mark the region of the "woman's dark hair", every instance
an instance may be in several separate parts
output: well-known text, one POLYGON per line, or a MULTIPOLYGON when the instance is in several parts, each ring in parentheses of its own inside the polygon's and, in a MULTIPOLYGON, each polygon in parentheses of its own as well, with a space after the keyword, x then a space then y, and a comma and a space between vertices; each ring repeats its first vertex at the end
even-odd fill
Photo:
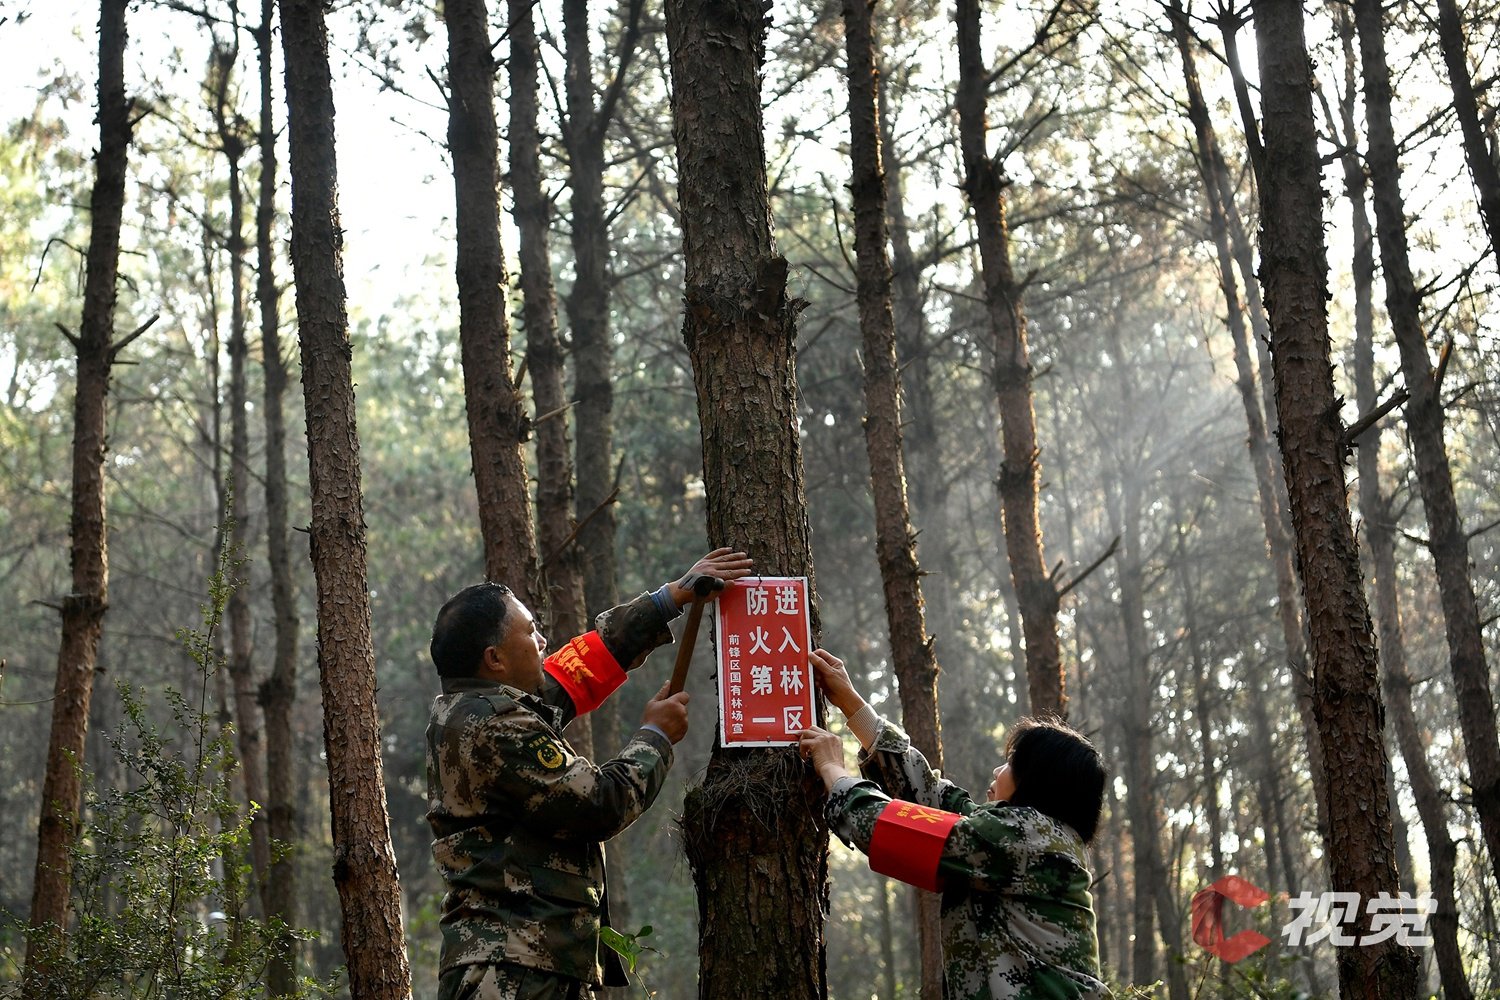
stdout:
POLYGON ((485 648, 501 642, 508 605, 506 599, 513 592, 504 585, 487 582, 466 588, 448 600, 439 611, 433 629, 430 652, 439 676, 445 678, 472 677, 478 672, 485 648))
POLYGON ((1011 805, 1028 806, 1072 827, 1086 844, 1094 839, 1102 808, 1107 774, 1099 752, 1084 735, 1054 717, 1027 717, 1019 720, 1006 737, 1006 755, 1017 789, 1009 800, 1011 805))

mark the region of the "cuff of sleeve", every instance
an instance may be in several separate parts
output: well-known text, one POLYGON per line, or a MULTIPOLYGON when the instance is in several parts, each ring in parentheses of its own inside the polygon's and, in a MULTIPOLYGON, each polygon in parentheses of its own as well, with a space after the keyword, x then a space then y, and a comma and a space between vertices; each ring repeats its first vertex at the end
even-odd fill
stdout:
POLYGON ((575 638, 545 660, 543 667, 571 697, 578 715, 583 715, 595 709, 626 681, 626 673, 606 647, 598 632, 591 632, 575 638))
POLYGON ((880 724, 880 718, 871 705, 866 703, 860 710, 846 719, 847 726, 860 742, 862 748, 867 749, 871 747, 878 735, 880 724))
POLYGON ((877 820, 872 833, 868 855, 871 869, 877 872, 930 891, 940 891, 943 883, 938 870, 947 836, 961 818, 959 814, 931 808, 900 800, 893 800, 883 810, 877 820))
POLYGON ((652 592, 650 596, 665 620, 669 622, 680 616, 682 612, 670 595, 670 584, 664 584, 657 590, 652 592))
POLYGON ((666 766, 670 769, 674 756, 674 750, 673 745, 663 730, 653 724, 643 724, 635 734, 634 739, 645 742, 658 752, 666 766))

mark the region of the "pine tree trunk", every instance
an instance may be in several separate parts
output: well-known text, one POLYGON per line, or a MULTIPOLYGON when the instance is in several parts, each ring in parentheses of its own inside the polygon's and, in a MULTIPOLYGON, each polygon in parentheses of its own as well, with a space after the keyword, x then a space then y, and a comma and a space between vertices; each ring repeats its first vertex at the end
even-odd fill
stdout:
MULTIPOLYGON (((264 372, 264 413, 266 440, 266 525, 274 636, 273 670, 258 692, 266 723, 267 833, 277 849, 267 876, 267 914, 290 930, 298 921, 296 859, 301 839, 295 793, 297 785, 292 709, 295 698, 299 626, 288 533, 288 508, 284 404, 287 375, 279 334, 279 292, 276 285, 273 229, 277 170, 272 86, 273 0, 261 0, 261 23, 256 30, 261 108, 258 139, 261 165, 257 211, 257 286, 264 372)), ((273 998, 289 995, 295 989, 299 954, 298 940, 290 932, 277 935, 266 970, 267 994, 273 998)))
POLYGON ((460 313, 460 340, 469 434, 487 579, 508 585, 523 604, 537 608, 541 596, 523 446, 532 429, 510 367, 504 260, 501 244, 499 209, 499 158, 494 95, 495 62, 491 48, 486 0, 450 0, 442 7, 448 42, 449 121, 448 140, 455 182, 456 272, 460 313))
MULTIPOLYGON (((1382 690, 1420 818, 1428 850, 1432 892, 1437 904, 1429 924, 1444 995, 1450 1000, 1469 1000, 1473 994, 1464 972, 1458 940, 1458 913, 1455 898, 1456 847, 1448 831, 1446 798, 1433 773, 1415 713, 1412 696, 1413 681, 1408 670, 1396 577, 1396 543, 1397 517, 1390 499, 1380 488, 1381 426, 1370 427, 1357 443, 1358 497, 1363 522, 1382 668, 1382 690)), ((1366 181, 1355 122, 1356 78, 1352 25, 1346 13, 1340 12, 1338 26, 1345 53, 1345 91, 1340 100, 1341 140, 1348 152, 1341 156, 1345 193, 1350 203, 1352 220, 1355 338, 1353 364, 1358 410, 1368 414, 1378 405, 1374 358, 1373 286, 1375 273, 1374 240, 1366 210, 1366 181)))
MULTIPOLYGON (((906 731, 935 769, 943 766, 937 691, 939 667, 931 638, 927 637, 920 574, 907 501, 898 368, 892 298, 892 271, 887 249, 887 202, 881 146, 872 21, 874 0, 845 0, 843 12, 847 41, 853 201, 857 263, 857 297, 862 339, 865 408, 864 428, 874 502, 877 557, 880 568, 892 655, 906 731)), ((919 948, 922 958, 922 995, 925 1000, 942 1000, 942 954, 939 895, 922 891, 917 895, 919 948)))
POLYGON ((1500 259, 1500 168, 1492 156, 1481 121, 1473 83, 1470 74, 1460 13, 1455 0, 1437 0, 1439 36, 1444 61, 1454 95, 1453 108, 1460 125, 1466 158, 1476 187, 1480 214, 1494 253, 1500 259))
MULTIPOLYGON (((581 524, 577 546, 589 556, 583 572, 588 615, 595 615, 618 603, 616 552, 616 519, 612 496, 616 476, 612 443, 613 351, 609 323, 609 233, 603 194, 604 140, 613 102, 596 109, 587 0, 563 0, 567 120, 563 135, 570 163, 571 225, 575 278, 565 302, 571 333, 575 376, 577 435, 577 476, 576 517, 581 524)), ((632 3, 616 79, 621 80, 639 30, 640 2, 632 3)))
POLYGON ((348 968, 351 994, 361 1000, 406 1000, 412 991, 404 946, 400 892, 386 809, 366 567, 366 545, 348 325, 342 271, 342 232, 338 216, 334 116, 326 27, 321 0, 280 0, 286 78, 292 194, 292 249, 307 425, 311 503, 310 543, 317 588, 318 654, 329 777, 334 880, 342 909, 341 941, 348 968))
POLYGON ((957 105, 965 177, 963 187, 974 215, 980 250, 985 297, 994 345, 994 382, 1001 418, 1002 458, 998 481, 1006 548, 1019 604, 1024 637, 1031 713, 1053 712, 1067 715, 1066 685, 1057 631, 1059 592, 1047 573, 1038 514, 1039 458, 1031 391, 1032 375, 1020 286, 1012 270, 1004 189, 1007 183, 987 148, 986 102, 988 89, 981 48, 978 0, 959 0, 957 7, 959 78, 957 105))
POLYGON ((84 756, 90 706, 104 616, 108 605, 108 553, 105 502, 106 407, 111 367, 120 345, 113 343, 119 247, 131 129, 130 104, 125 95, 123 76, 127 0, 100 0, 98 109, 99 137, 94 185, 90 199, 91 231, 87 254, 82 318, 74 344, 77 360, 74 394, 70 536, 71 590, 61 600, 61 633, 38 830, 38 839, 24 973, 27 995, 46 996, 51 969, 64 958, 72 876, 71 850, 78 833, 81 789, 78 765, 84 756))
MULTIPOLYGON (((1322 226, 1320 167, 1312 105, 1312 74, 1305 41, 1301 0, 1263 0, 1255 7, 1265 138, 1265 169, 1261 180, 1262 260, 1272 333, 1272 352, 1283 454, 1311 641, 1316 715, 1323 744, 1341 748, 1327 759, 1330 813, 1327 846, 1333 890, 1357 893, 1362 902, 1399 889, 1392 837, 1376 654, 1345 493, 1342 429, 1333 383, 1326 306, 1327 265, 1322 226)), ((1338 948, 1340 994, 1351 997, 1412 999, 1417 995, 1418 965, 1414 951, 1390 941, 1338 948)), ((1369 933, 1370 917, 1364 912, 1344 929, 1357 936, 1369 933)))
POLYGON ((1428 526, 1428 546, 1435 567, 1474 807, 1477 812, 1493 870, 1500 874, 1500 740, 1476 601, 1469 570, 1468 539, 1459 518, 1444 435, 1445 416, 1441 390, 1430 362, 1420 314, 1420 299, 1410 270, 1396 143, 1391 115, 1391 84, 1385 53, 1380 2, 1356 0, 1354 12, 1362 63, 1369 137, 1368 163, 1388 313, 1401 360, 1401 369, 1410 398, 1405 409, 1417 480, 1428 526))
MULTIPOLYGON (((787 261, 777 254, 772 234, 765 161, 760 84, 766 29, 759 0, 671 0, 666 7, 686 284, 683 334, 694 370, 703 447, 709 539, 735 539, 766 575, 813 575, 798 429, 794 349, 798 304, 787 295, 787 261)), ((684 844, 699 896, 700 996, 704 1000, 739 1000, 749 997, 819 1000, 827 996, 822 913, 827 904, 827 833, 822 821, 822 788, 792 749, 728 749, 716 746, 703 782, 686 796, 683 821, 684 844)))
POLYGON ((1248 332, 1235 278, 1236 264, 1254 298, 1248 313, 1253 317, 1264 312, 1258 291, 1259 284, 1250 271, 1248 241, 1239 225, 1228 175, 1200 87, 1185 14, 1178 0, 1174 0, 1168 12, 1183 68, 1188 100, 1188 114, 1195 131, 1195 151, 1215 244, 1236 373, 1236 385, 1247 422, 1247 445, 1257 487, 1258 507, 1277 586, 1277 610, 1289 670, 1292 678, 1314 786, 1318 828, 1326 838, 1328 805, 1323 753, 1314 717, 1301 610, 1284 501, 1284 488, 1275 469, 1276 458, 1257 391, 1248 332))
MULTIPOLYGON (((257 703, 252 656, 251 614, 249 595, 250 535, 248 519, 248 500, 253 480, 249 465, 249 434, 247 405, 248 355, 244 285, 245 243, 243 235, 244 211, 240 164, 245 148, 244 139, 230 119, 228 93, 238 58, 237 38, 229 47, 217 47, 213 53, 215 97, 214 116, 219 145, 226 161, 229 208, 227 246, 230 268, 229 408, 230 424, 229 543, 231 555, 230 590, 226 610, 228 653, 226 662, 232 686, 236 744, 239 756, 239 772, 247 803, 262 805, 267 802, 261 710, 257 703)), ((265 812, 259 808, 251 818, 251 863, 262 914, 269 912, 267 876, 271 853, 265 812)))
MULTIPOLYGON (((546 624, 550 647, 554 649, 585 631, 586 617, 580 549, 569 541, 574 531, 572 454, 569 440, 563 357, 556 322, 556 300, 552 278, 548 231, 550 208, 542 183, 538 125, 538 68, 540 56, 533 15, 534 0, 509 0, 510 175, 519 240, 520 282, 527 365, 533 388, 537 445, 537 533, 544 604, 537 610, 546 624)), ((590 715, 579 716, 568 726, 568 738, 582 756, 593 757, 594 743, 590 715)))

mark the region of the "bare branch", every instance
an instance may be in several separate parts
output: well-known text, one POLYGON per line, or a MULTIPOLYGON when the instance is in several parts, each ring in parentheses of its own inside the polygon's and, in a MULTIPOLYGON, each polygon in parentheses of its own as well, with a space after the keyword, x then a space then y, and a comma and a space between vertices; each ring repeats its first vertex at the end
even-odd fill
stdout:
POLYGON ((1122 536, 1116 535, 1105 551, 1086 567, 1058 590, 1059 599, 1079 585, 1093 573, 1106 561, 1116 553, 1122 536))

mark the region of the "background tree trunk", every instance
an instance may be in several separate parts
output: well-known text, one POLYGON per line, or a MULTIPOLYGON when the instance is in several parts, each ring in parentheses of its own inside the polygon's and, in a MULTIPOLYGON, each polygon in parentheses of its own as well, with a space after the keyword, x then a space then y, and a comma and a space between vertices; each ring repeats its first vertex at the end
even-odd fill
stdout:
POLYGON ((51 968, 64 957, 72 875, 71 850, 79 830, 80 780, 100 638, 108 602, 108 547, 105 508, 106 405, 112 364, 123 343, 113 343, 120 234, 131 131, 130 104, 125 95, 123 75, 127 0, 100 0, 98 104, 99 146, 95 158, 95 181, 90 198, 91 230, 86 262, 83 308, 78 335, 67 334, 76 349, 76 379, 74 388, 70 536, 71 591, 61 599, 61 630, 40 814, 24 973, 28 995, 45 996, 51 968))
POLYGON ((616 556, 616 520, 612 496, 616 477, 613 450, 613 350, 609 320, 609 231, 603 196, 604 142, 639 36, 640 0, 629 3, 615 76, 596 110, 587 0, 563 0, 566 65, 565 85, 567 113, 563 136, 569 159, 574 284, 566 300, 574 361, 577 429, 577 477, 576 518, 581 524, 577 547, 590 555, 583 570, 588 616, 594 616, 618 603, 616 556))
POLYGON ((247 808, 254 803, 257 810, 251 817, 251 862, 262 913, 269 913, 267 877, 271 853, 267 827, 263 735, 252 661, 252 628, 249 587, 250 539, 248 516, 252 477, 249 464, 249 434, 247 406, 248 353, 244 283, 245 243, 243 235, 244 206, 240 164, 246 147, 241 122, 229 105, 230 87, 239 57, 237 23, 230 43, 216 45, 213 53, 214 117, 218 143, 228 168, 227 187, 229 211, 226 245, 230 268, 229 406, 230 426, 230 461, 228 527, 230 587, 226 610, 228 641, 227 667, 231 680, 236 743, 247 808))
MULTIPOLYGON (((509 0, 510 171, 519 244, 522 320, 526 335, 526 356, 536 410, 537 458, 537 536, 544 603, 539 613, 546 624, 550 648, 554 649, 587 629, 580 548, 570 542, 574 530, 572 458, 568 432, 568 410, 564 381, 564 363, 556 323, 556 301, 552 279, 548 230, 550 206, 542 185, 538 123, 538 68, 540 57, 533 15, 534 0, 509 0)), ((584 757, 595 755, 591 716, 581 715, 568 726, 568 738, 584 757)))
POLYGON ((523 446, 531 428, 510 365, 504 264, 499 221, 499 160, 494 93, 495 61, 492 54, 486 0, 450 0, 442 7, 448 42, 448 143, 455 181, 456 269, 460 315, 460 337, 466 408, 487 579, 508 585, 524 605, 538 608, 541 595, 523 446))
MULTIPOLYGON (((760 72, 767 33, 759 0, 671 0, 666 6, 686 283, 683 336, 692 360, 702 438, 709 538, 744 547, 764 575, 812 576, 793 358, 798 306, 787 294, 787 261, 777 254, 771 231, 761 113, 760 72)), ((822 913, 827 901, 827 832, 822 822, 822 788, 792 749, 727 749, 716 746, 703 782, 686 796, 683 821, 684 845, 698 891, 700 948, 699 996, 707 1000, 738 1000, 746 996, 817 1000, 827 997, 822 913)))
MULTIPOLYGON (((1195 151, 1217 255, 1236 372, 1236 386, 1246 418, 1248 451, 1256 483, 1258 507, 1277 586, 1277 611, 1289 670, 1292 676, 1314 784, 1318 829, 1326 836, 1328 811, 1322 747, 1313 715, 1311 682, 1308 674, 1305 638, 1282 485, 1276 472, 1274 452, 1257 388, 1249 335, 1235 277, 1236 263, 1250 291, 1260 287, 1249 265, 1250 251, 1234 205, 1233 192, 1199 83, 1185 12, 1177 0, 1167 10, 1185 78, 1189 117, 1195 132, 1195 151)), ((1248 311, 1251 317, 1264 314, 1258 290, 1248 311)))
POLYGON ((957 9, 959 76, 957 99, 964 173, 963 189, 973 212, 980 250, 986 303, 994 342, 994 384, 999 404, 1003 453, 998 481, 1006 547, 1019 604, 1024 637, 1031 713, 1054 712, 1065 717, 1067 710, 1066 682, 1057 632, 1059 593, 1047 572, 1038 513, 1039 457, 1032 400, 1030 364, 1020 285, 1012 271, 1004 189, 1007 183, 986 145, 987 75, 982 57, 978 0, 958 0, 957 9))
MULTIPOLYGON (((1262 261, 1272 334, 1272 352, 1285 467, 1311 639, 1316 714, 1323 745, 1341 747, 1328 761, 1330 830, 1327 848, 1334 890, 1357 893, 1361 900, 1399 891, 1392 838, 1376 655, 1345 493, 1342 428, 1332 381, 1325 295, 1327 267, 1322 228, 1320 168, 1312 106, 1312 83, 1300 0, 1260 0, 1255 21, 1262 85, 1265 168, 1261 181, 1262 261)), ((1340 991, 1345 997, 1414 999, 1419 985, 1416 953, 1391 942, 1338 948, 1340 991)), ((1364 912, 1344 930, 1357 935, 1368 932, 1370 920, 1364 912)))
POLYGON ((366 544, 348 326, 342 270, 342 232, 338 215, 334 117, 326 28, 321 0, 282 0, 280 7, 286 76, 292 192, 292 248, 306 413, 311 495, 310 543, 317 588, 318 659, 324 711, 324 742, 328 760, 334 875, 342 915, 341 942, 348 965, 351 994, 361 1000, 404 1000, 412 994, 402 925, 401 898, 386 809, 367 579, 366 544))
POLYGON ((281 921, 288 931, 277 935, 266 972, 267 994, 273 998, 289 995, 295 988, 300 948, 296 936, 289 932, 298 922, 298 886, 296 860, 301 838, 295 791, 297 783, 292 711, 295 698, 299 625, 288 533, 288 506, 284 404, 287 376, 279 334, 279 291, 276 284, 273 238, 277 168, 272 97, 273 0, 261 0, 261 20, 256 32, 260 94, 258 141, 260 157, 259 197, 257 207, 257 286, 264 372, 264 413, 266 444, 266 506, 267 562, 270 575, 274 638, 273 668, 258 692, 266 723, 267 833, 276 849, 267 877, 267 916, 281 921))
POLYGON ((1469 767, 1473 801, 1493 869, 1500 874, 1500 742, 1477 606, 1469 568, 1468 539, 1459 517, 1444 435, 1445 418, 1441 387, 1430 362, 1420 315, 1420 301, 1409 263, 1397 149, 1391 114, 1391 82, 1385 54, 1381 4, 1376 0, 1356 0, 1353 8, 1363 71, 1369 148, 1367 157, 1388 313, 1401 359, 1401 370, 1410 397, 1406 410, 1412 455, 1428 527, 1428 545, 1436 571, 1465 754, 1469 767))
MULTIPOLYGON (((931 638, 927 636, 919 568, 907 502, 896 342, 892 304, 892 278, 886 222, 887 197, 884 180, 876 84, 879 72, 875 59, 872 23, 874 0, 845 0, 843 12, 848 56, 850 150, 857 267, 857 296, 862 339, 865 410, 864 427, 874 505, 877 557, 880 566, 894 671, 898 684, 903 723, 913 742, 936 770, 943 767, 937 691, 939 668, 931 638)), ((942 1000, 942 955, 939 894, 917 893, 919 943, 922 959, 922 995, 925 1000, 942 1000)))
POLYGON ((1470 75, 1462 24, 1456 0, 1437 0, 1439 37, 1444 61, 1454 96, 1453 108, 1461 129, 1465 154, 1476 189, 1481 218, 1496 257, 1500 260, 1500 170, 1491 154, 1482 124, 1473 82, 1470 75))

